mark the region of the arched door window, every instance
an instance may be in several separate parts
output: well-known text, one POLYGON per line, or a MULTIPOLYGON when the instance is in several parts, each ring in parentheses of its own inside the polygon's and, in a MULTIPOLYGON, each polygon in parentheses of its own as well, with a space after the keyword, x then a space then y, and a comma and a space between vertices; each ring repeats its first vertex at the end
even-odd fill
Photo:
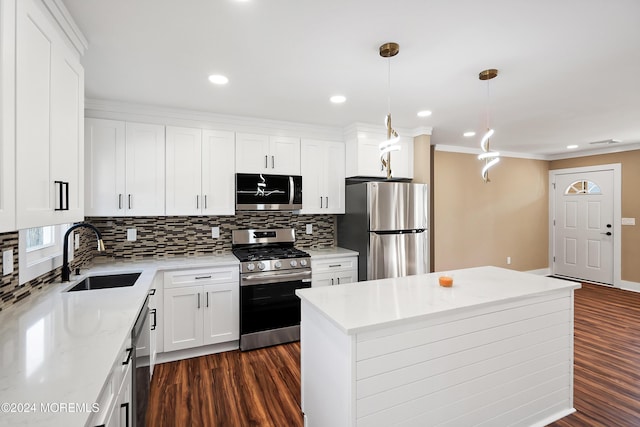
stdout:
POLYGON ((591 181, 587 180, 579 180, 574 182, 567 187, 565 191, 565 195, 587 195, 585 194, 593 195, 597 195, 602 194, 600 187, 595 183, 591 181))

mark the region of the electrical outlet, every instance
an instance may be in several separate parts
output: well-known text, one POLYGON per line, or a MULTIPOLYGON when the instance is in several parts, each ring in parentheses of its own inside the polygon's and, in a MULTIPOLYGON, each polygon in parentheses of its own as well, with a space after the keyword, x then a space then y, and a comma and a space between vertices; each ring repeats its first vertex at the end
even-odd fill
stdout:
POLYGON ((127 230, 127 241, 136 241, 137 239, 137 230, 134 228, 130 228, 128 229, 127 230))
POLYGON ((211 232, 212 238, 217 239, 220 237, 220 230, 218 226, 216 226, 211 228, 211 232))
POLYGON ((306 224, 305 232, 309 235, 313 234, 313 225, 311 224, 306 224))
POLYGON ((77 250, 79 249, 80 245, 80 234, 78 233, 74 233, 74 249, 77 250))
POLYGON ((14 271, 13 258, 13 249, 11 249, 3 251, 3 275, 7 275, 12 273, 14 271))
POLYGON ((511 258, 509 255, 507 258, 507 265, 510 265, 511 263, 511 258))

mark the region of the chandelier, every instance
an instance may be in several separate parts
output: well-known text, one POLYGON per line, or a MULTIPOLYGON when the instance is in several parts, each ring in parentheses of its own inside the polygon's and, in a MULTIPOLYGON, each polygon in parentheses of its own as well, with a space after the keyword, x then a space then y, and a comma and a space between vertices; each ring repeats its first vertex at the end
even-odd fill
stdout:
POLYGON ((490 151, 490 139, 494 133, 494 129, 490 128, 489 123, 489 102, 490 98, 489 87, 489 80, 490 80, 498 76, 498 69, 488 69, 479 73, 479 79, 482 81, 487 81, 487 100, 486 121, 485 125, 487 130, 481 140, 480 146, 483 152, 478 157, 479 160, 484 161, 484 165, 481 172, 481 176, 485 183, 490 182, 489 177, 489 169, 496 165, 500 160, 500 152, 490 151))
POLYGON ((390 58, 398 54, 399 52, 399 46, 397 43, 389 42, 380 46, 379 51, 380 56, 384 58, 388 58, 388 113, 385 119, 385 125, 387 133, 387 139, 379 144, 380 154, 380 158, 382 165, 386 170, 387 179, 392 178, 391 161, 391 152, 400 150, 399 140, 400 140, 398 133, 392 128, 391 111, 391 63, 390 58))

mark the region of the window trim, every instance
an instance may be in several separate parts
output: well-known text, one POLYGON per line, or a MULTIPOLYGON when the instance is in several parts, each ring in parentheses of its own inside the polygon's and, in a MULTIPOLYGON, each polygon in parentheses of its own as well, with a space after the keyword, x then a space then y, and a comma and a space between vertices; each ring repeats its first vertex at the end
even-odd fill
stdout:
MULTIPOLYGON (((63 245, 62 241, 65 233, 72 224, 59 224, 55 226, 55 244, 51 245, 35 250, 27 252, 26 248, 27 244, 27 229, 19 230, 19 285, 22 286, 29 281, 56 269, 62 265, 63 256, 63 245)), ((69 235, 69 261, 73 260, 74 250, 74 232, 69 235)))

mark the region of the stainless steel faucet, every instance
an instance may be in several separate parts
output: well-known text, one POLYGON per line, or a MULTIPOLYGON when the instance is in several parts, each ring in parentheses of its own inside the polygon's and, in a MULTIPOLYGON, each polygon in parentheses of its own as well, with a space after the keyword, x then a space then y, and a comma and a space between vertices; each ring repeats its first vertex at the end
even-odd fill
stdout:
POLYGON ((84 227, 92 229, 95 233, 98 240, 98 244, 97 251, 104 251, 105 249, 101 234, 97 228, 91 224, 87 223, 79 223, 71 226, 66 232, 63 239, 63 256, 62 273, 61 277, 63 282, 68 282, 70 277, 70 270, 68 258, 68 238, 71 232, 76 229, 84 227))

